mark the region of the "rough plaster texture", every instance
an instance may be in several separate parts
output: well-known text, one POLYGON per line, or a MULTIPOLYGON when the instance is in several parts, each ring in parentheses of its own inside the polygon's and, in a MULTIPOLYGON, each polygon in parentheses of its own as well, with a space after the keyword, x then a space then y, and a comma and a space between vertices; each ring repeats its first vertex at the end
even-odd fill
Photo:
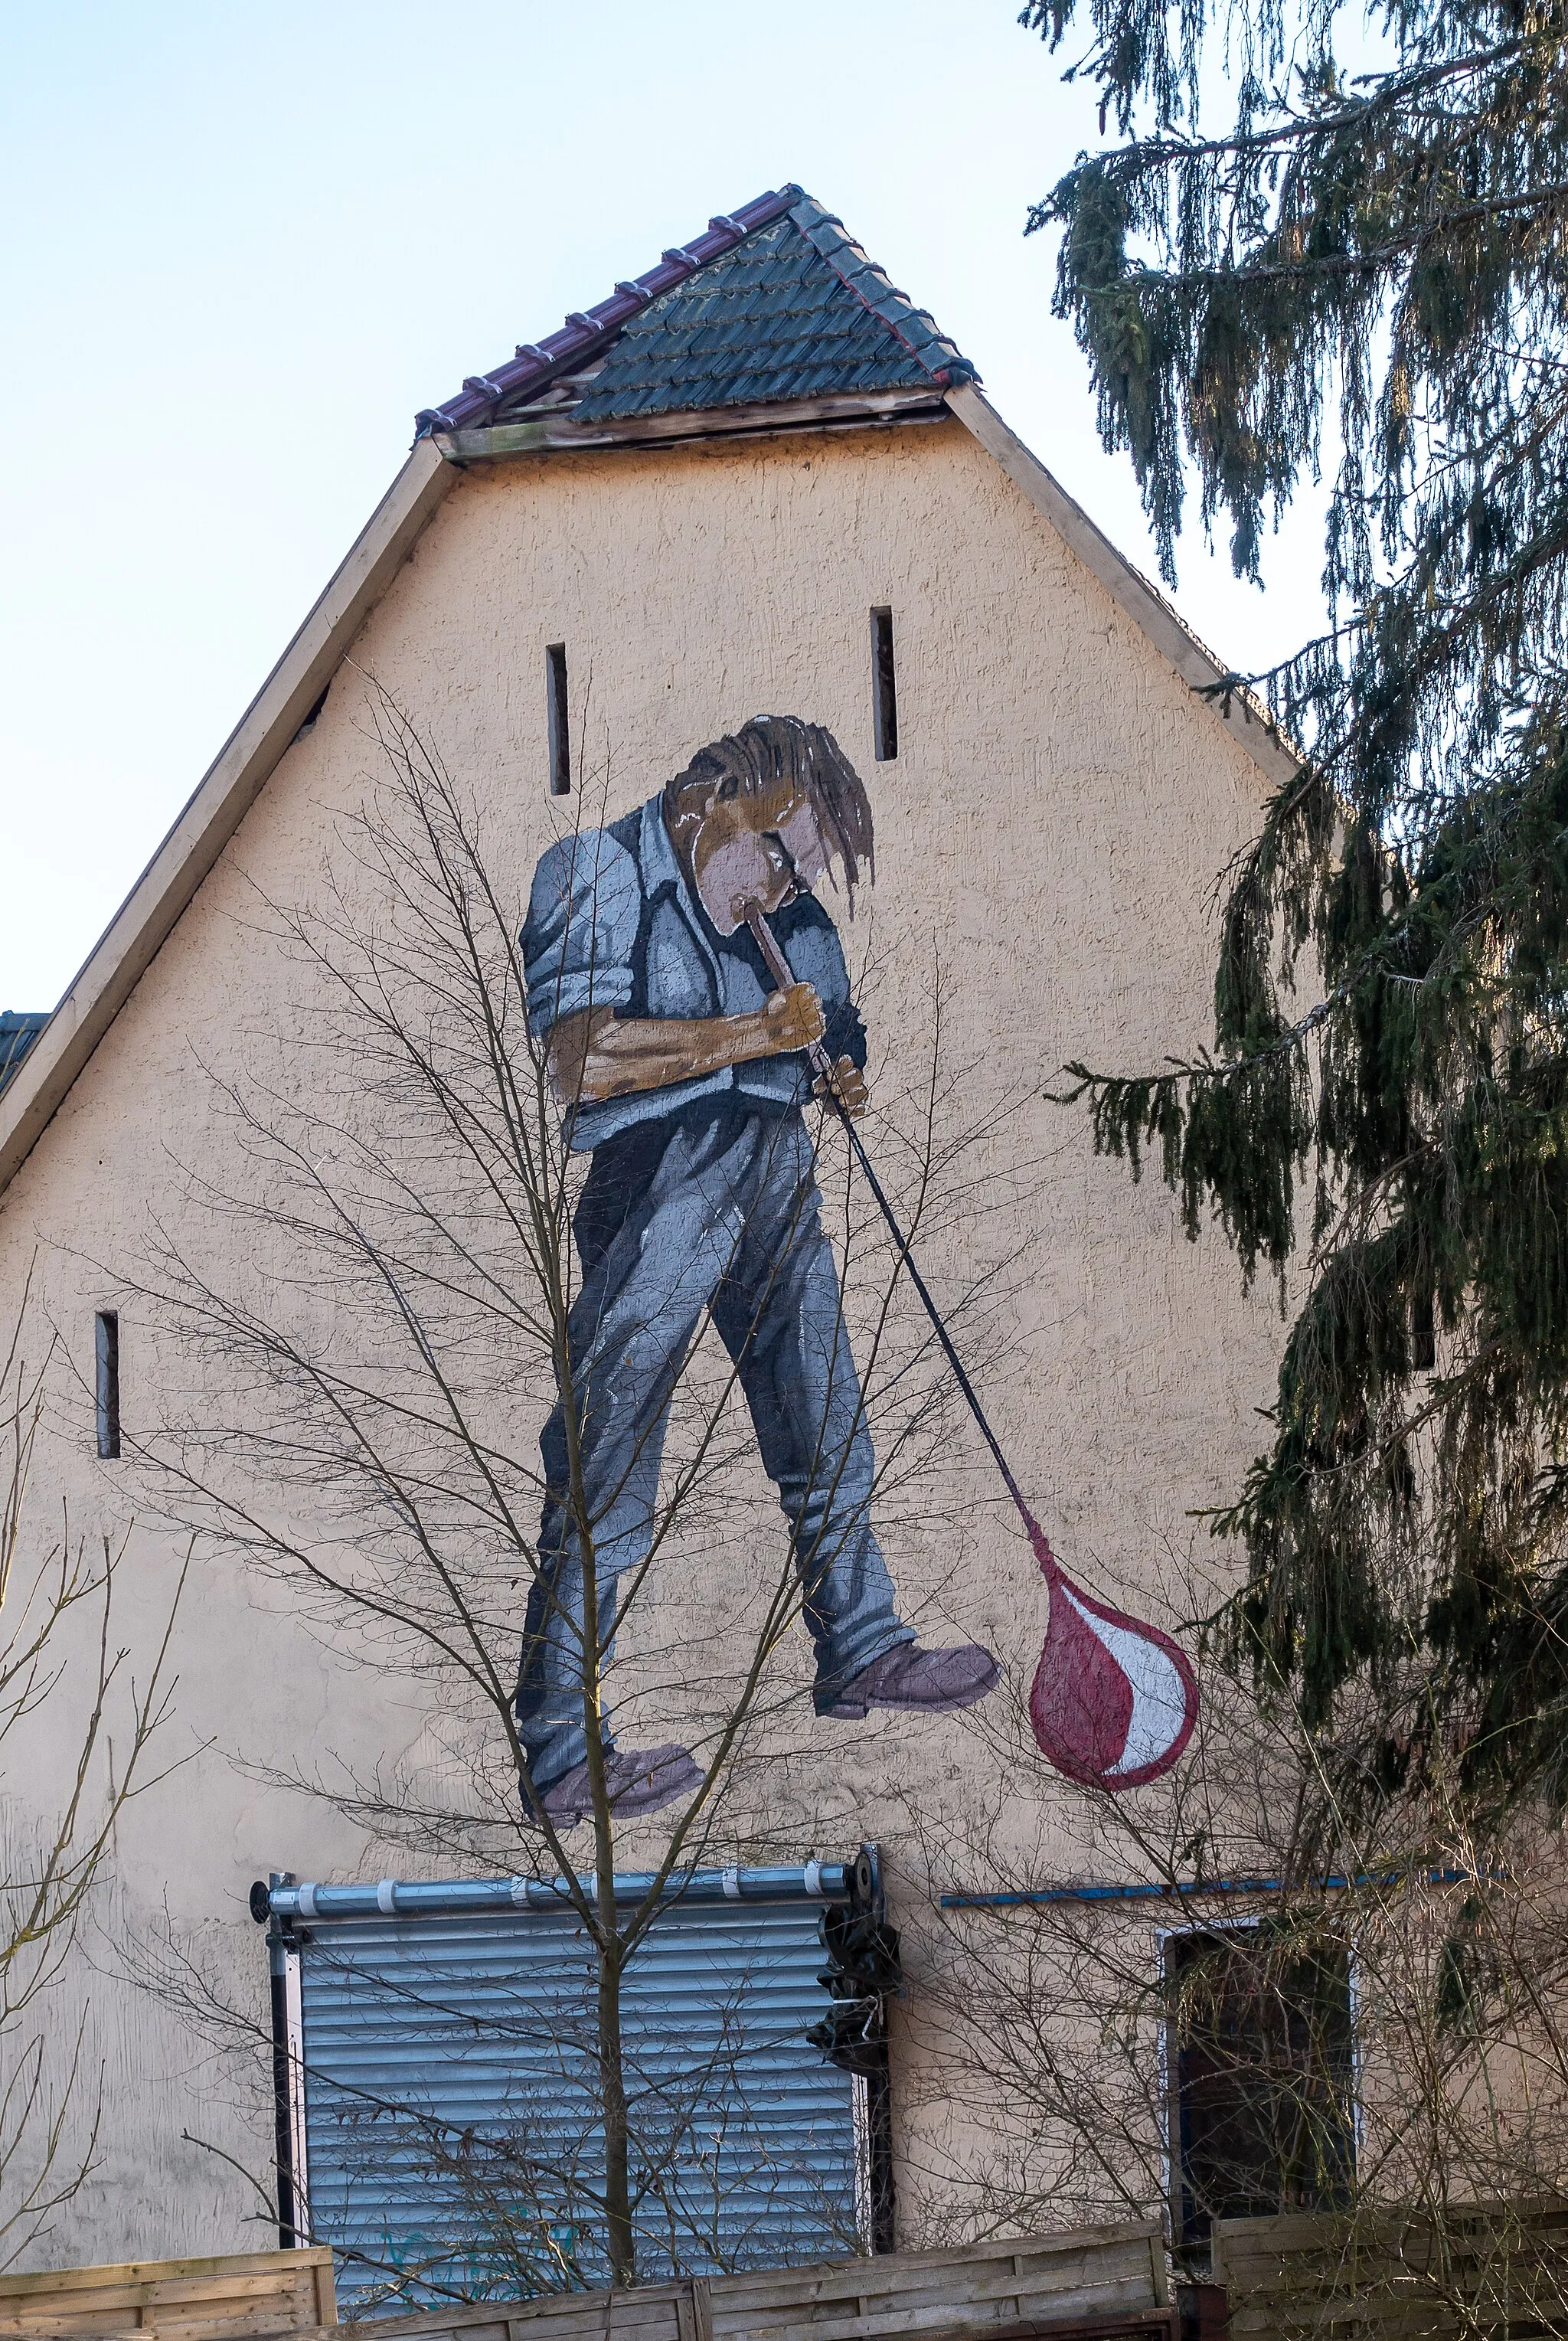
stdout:
MULTIPOLYGON (((959 1120, 1024 1100, 975 1161, 1007 1210, 948 1214, 929 1256, 952 1282, 1025 1245, 999 1320, 1011 1353, 990 1384, 999 1427, 1068 1564, 1116 1600, 1163 1618, 1184 1609, 1183 1567, 1215 1565, 1188 1515, 1232 1487, 1253 1449, 1274 1339, 1265 1300, 1243 1301, 1233 1260, 1218 1239, 1186 1243, 1166 1190, 1093 1157, 1083 1120, 1040 1097, 1067 1058, 1134 1069, 1207 1037, 1213 943, 1199 907, 1216 873, 1256 822, 1265 786, 1255 767, 959 424, 511 462, 461 480, 352 649, 481 797, 496 875, 520 903, 535 858, 566 812, 547 797, 543 646, 568 644, 581 806, 617 814, 651 794, 698 745, 759 711, 797 712, 831 727, 868 780, 878 821, 878 887, 845 941, 868 977, 873 1070, 888 1093, 928 1048, 933 988, 942 990, 944 1062, 964 1075, 943 1111, 959 1120), (895 611, 900 755, 873 762, 868 609, 895 611)), ((249 1881, 275 1865, 308 1877, 363 1875, 372 1856, 346 1818, 269 1785, 238 1764, 417 1753, 426 1718, 300 1629, 280 1595, 206 1564, 194 1575, 177 1632, 178 1708, 165 1746, 189 1760, 124 1817, 94 1967, 78 1977, 108 2070, 100 2170, 47 2247, 57 2262, 257 2247, 256 2204, 230 2168, 180 2137, 187 2129, 265 2177, 271 2150, 264 2109, 242 2103, 166 2007, 114 1980, 114 1947, 145 1939, 164 1908, 263 2015, 265 1957, 243 1905, 249 1881)), ((0 1291, 15 1295, 31 1258, 71 1360, 40 1472, 81 1533, 130 1534, 124 1633, 144 1647, 178 1559, 126 1469, 94 1459, 90 1391, 94 1308, 121 1299, 126 1414, 155 1419, 157 1352, 120 1288, 154 1220, 180 1233, 187 1164, 223 1183, 233 1141, 213 1082, 249 1072, 309 1082, 276 1049, 312 1001, 257 903, 309 901, 374 766, 361 672, 342 669, 322 717, 290 752, 0 1206, 0 1291)), ((958 1721, 813 1726, 801 1713, 774 1816, 809 1851, 880 1835, 896 1877, 923 1868, 918 1809, 1008 1797, 958 1721)), ((905 1602, 923 1624, 991 1636, 1025 1682, 1044 1627, 1044 1593, 978 1467, 961 1534, 887 1539, 905 1602)), ((690 1554, 667 1595, 673 1635, 698 1648, 716 1592, 690 1554)), ((1043 1792, 1071 1858, 1074 1790, 1050 1778, 1043 1792)), ((34 1776, 50 1777, 46 1725, 34 1776)))

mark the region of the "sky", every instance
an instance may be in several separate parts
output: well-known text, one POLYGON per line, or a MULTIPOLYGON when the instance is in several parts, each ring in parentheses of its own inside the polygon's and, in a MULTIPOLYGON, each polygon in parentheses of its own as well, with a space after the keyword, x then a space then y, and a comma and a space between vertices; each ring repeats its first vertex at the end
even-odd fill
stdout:
MULTIPOLYGON (((605 0, 448 14, 392 0, 141 1, 0 3, 0 196, 8 227, 0 270, 0 415, 7 455, 0 628, 0 1008, 47 1008, 60 996, 398 469, 414 416, 747 199, 792 179, 811 191, 978 366, 990 399, 1130 559, 1155 568, 1127 459, 1100 449, 1085 362, 1052 310, 1053 244, 1022 234, 1027 208, 1098 134, 1094 101, 1016 21, 1018 0, 809 0, 769 10, 709 0, 605 0)), ((1315 623, 1321 537, 1304 509, 1269 549, 1266 594, 1231 578, 1226 550, 1186 540, 1176 601, 1191 624, 1231 664, 1248 669, 1294 645, 1315 623)))

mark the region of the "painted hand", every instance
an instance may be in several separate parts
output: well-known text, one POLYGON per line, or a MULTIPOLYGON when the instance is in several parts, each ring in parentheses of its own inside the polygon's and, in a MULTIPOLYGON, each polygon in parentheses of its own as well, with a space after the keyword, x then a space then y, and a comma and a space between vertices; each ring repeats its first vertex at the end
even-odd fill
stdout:
POLYGON ((825 1030, 825 1018, 818 994, 809 983, 799 983, 769 997, 764 1009, 764 1027, 770 1053, 785 1054, 807 1049, 822 1039, 825 1030))
MULTIPOLYGON (((868 1087, 863 1073, 848 1056, 839 1059, 834 1068, 831 1079, 832 1094, 850 1119, 858 1119, 865 1112, 868 1101, 868 1087)), ((818 1077, 813 1085, 813 1095, 825 1100, 829 1091, 829 1076, 818 1077)))

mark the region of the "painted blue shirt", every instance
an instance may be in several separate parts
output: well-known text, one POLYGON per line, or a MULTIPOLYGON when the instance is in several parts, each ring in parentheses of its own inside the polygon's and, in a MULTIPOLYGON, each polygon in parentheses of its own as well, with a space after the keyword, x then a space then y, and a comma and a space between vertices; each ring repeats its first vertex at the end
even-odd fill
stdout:
MULTIPOLYGON (((630 1017, 701 1019, 755 1011, 774 988, 747 930, 720 939, 687 882, 656 799, 607 829, 580 832, 551 846, 538 863, 521 936, 531 1031, 541 1040, 561 1018, 593 1008, 613 1009, 630 1017)), ((612 1100, 580 1101, 571 1118, 570 1144, 587 1151, 637 1124, 670 1118, 701 1101, 746 1101, 765 1111, 786 1111, 809 1094, 809 1061, 799 1052, 749 1061, 710 1075, 612 1100)), ((828 1018, 829 1051, 865 1065, 864 1027, 850 1002, 847 967, 834 921, 813 896, 804 895, 769 922, 794 974, 815 987, 828 1018)))

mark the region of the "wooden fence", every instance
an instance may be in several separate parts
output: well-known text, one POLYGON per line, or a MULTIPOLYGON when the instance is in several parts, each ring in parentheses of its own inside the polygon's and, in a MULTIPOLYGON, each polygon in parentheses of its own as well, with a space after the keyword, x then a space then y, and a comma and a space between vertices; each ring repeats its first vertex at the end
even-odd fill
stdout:
POLYGON ((332 2341, 919 2341, 919 2336, 952 2336, 952 2341, 1019 2341, 1037 2331, 1064 2341, 1076 2335, 1104 2336, 1104 2341, 1176 2341, 1160 2225, 1153 2222, 1078 2230, 1054 2236, 613 2291, 577 2292, 526 2301, 451 2308, 408 2317, 377 2317, 338 2328, 332 2341))
POLYGON ((0 2279, 0 2335, 93 2336, 109 2341, 152 2334, 203 2341, 291 2335, 298 2341, 1177 2341, 1160 2224, 1149 2222, 922 2253, 640 2286, 466 2306, 337 2325, 330 2251, 320 2249, 216 2260, 152 2263, 0 2279))
POLYGON ((1228 2296, 1229 2341, 1452 2341, 1453 2336, 1484 2332, 1501 2341, 1541 2341, 1568 2334, 1568 2203, 1451 2207, 1442 2217, 1405 2214, 1342 2219, 1315 2215, 1217 2221, 1213 2234, 1213 2275, 1228 2296))
POLYGON ((165 2336, 184 2341, 228 2341, 229 2336, 307 2333, 337 2326, 332 2251, 326 2246, 222 2257, 134 2263, 26 2275, 0 2275, 0 2336, 165 2336))

